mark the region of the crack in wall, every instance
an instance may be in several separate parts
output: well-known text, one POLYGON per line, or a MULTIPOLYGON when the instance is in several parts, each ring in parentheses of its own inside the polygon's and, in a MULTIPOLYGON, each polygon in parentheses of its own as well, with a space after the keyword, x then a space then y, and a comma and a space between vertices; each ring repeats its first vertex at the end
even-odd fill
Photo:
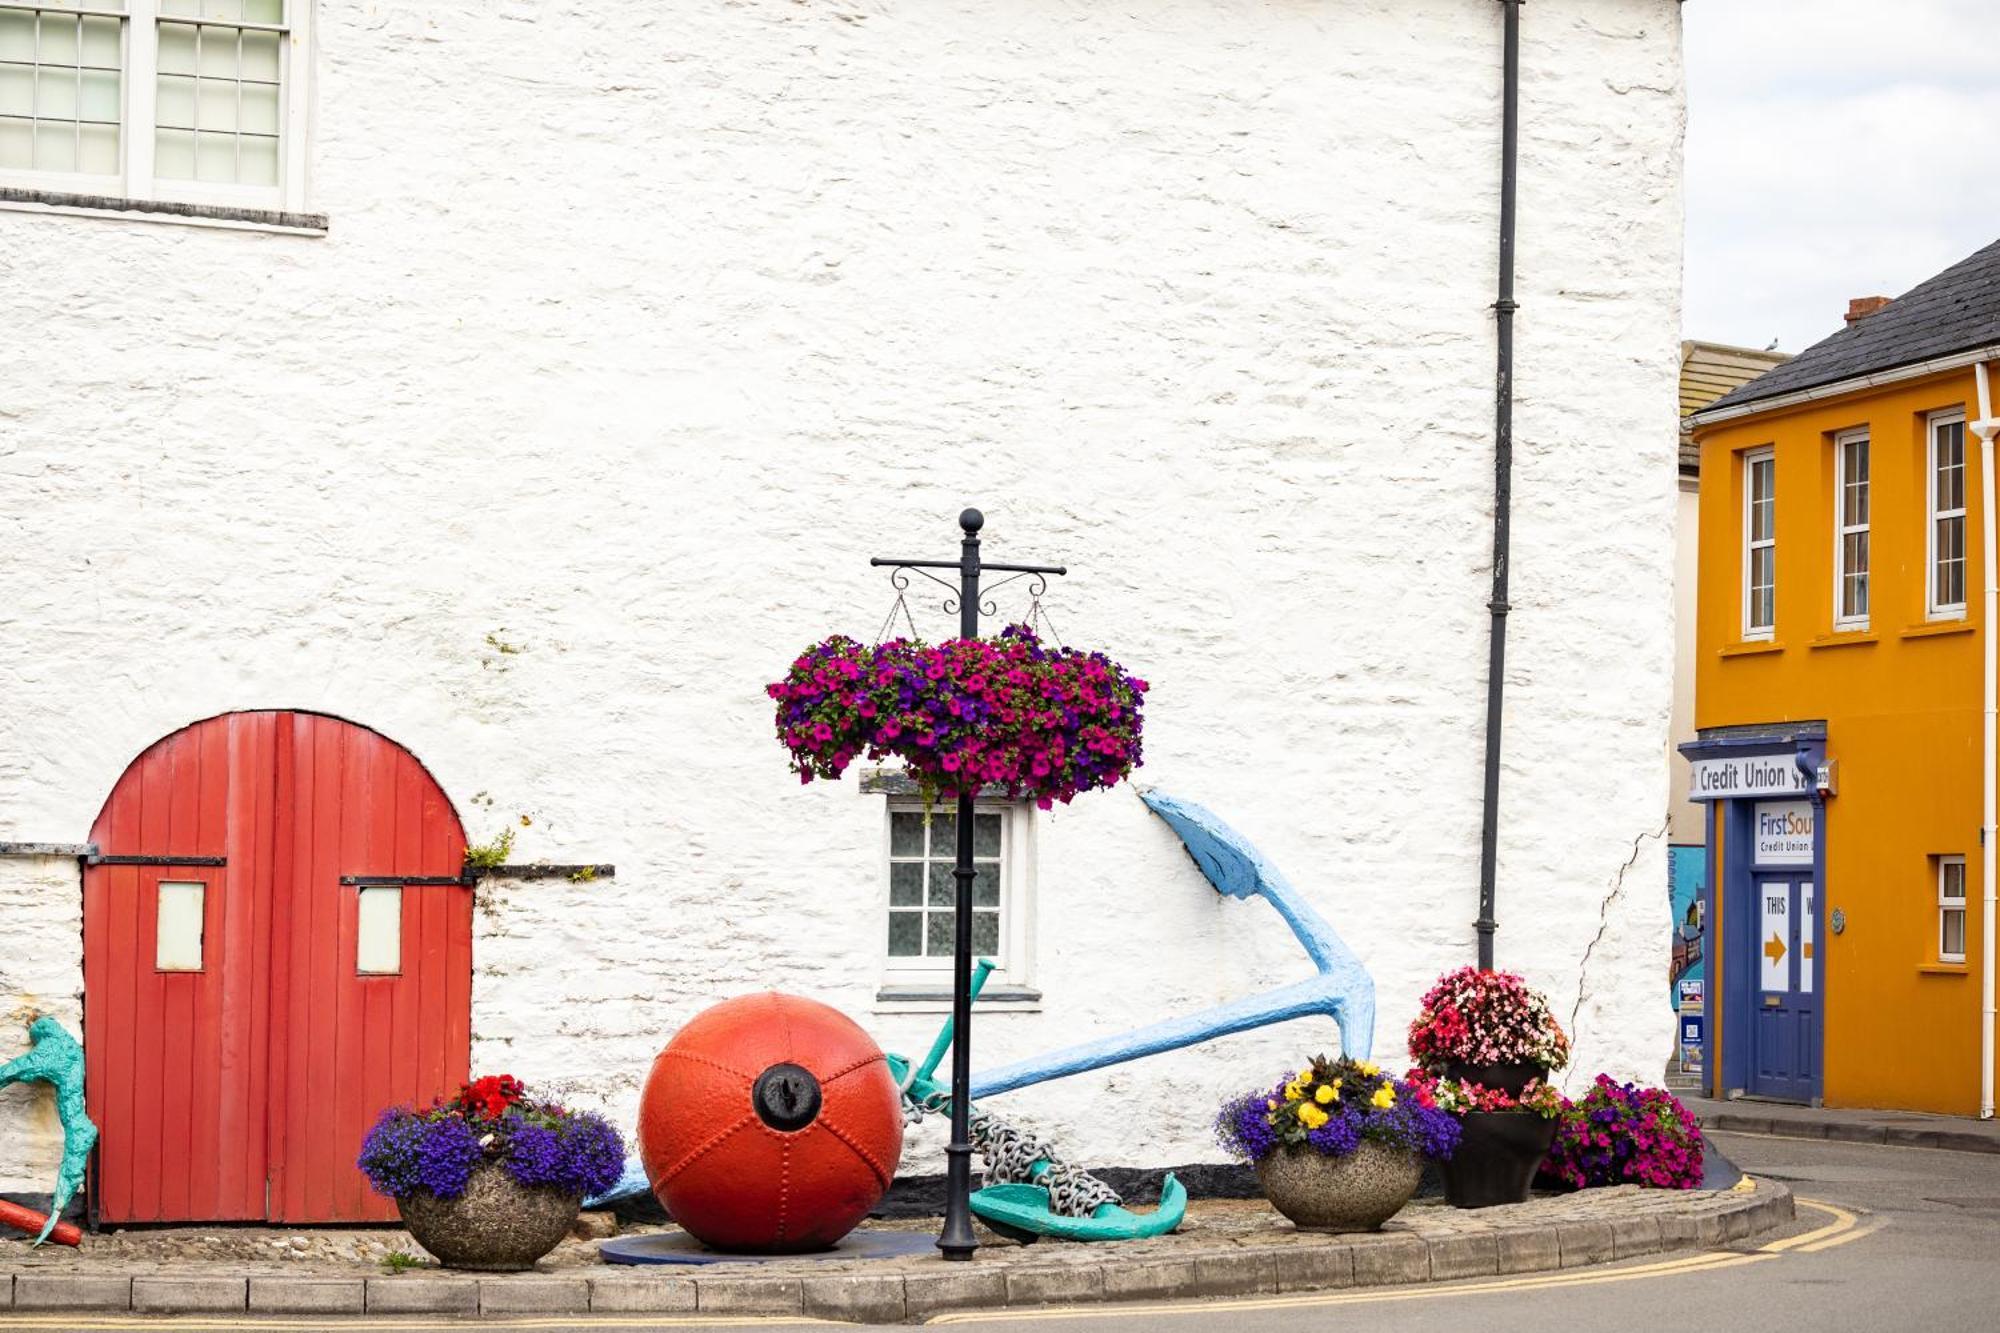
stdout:
POLYGON ((1573 1006, 1569 1031, 1573 1051, 1580 1045, 1579 1016, 1588 991, 1587 975, 1591 956, 1608 932, 1611 906, 1622 896, 1626 874, 1636 862, 1642 844, 1649 839, 1663 839, 1667 834, 1672 823, 1669 815, 1656 830, 1642 831, 1633 838, 1631 854, 1618 870, 1612 886, 1600 903, 1600 919, 1598 931, 1583 952, 1579 963, 1578 990, 1573 1006))

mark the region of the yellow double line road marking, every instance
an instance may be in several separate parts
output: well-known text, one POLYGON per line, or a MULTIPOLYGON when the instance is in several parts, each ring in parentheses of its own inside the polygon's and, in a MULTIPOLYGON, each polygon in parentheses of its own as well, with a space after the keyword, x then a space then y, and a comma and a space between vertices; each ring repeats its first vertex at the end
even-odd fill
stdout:
POLYGON ((1774 1241, 1753 1252, 1714 1251, 1630 1267, 1532 1275, 1451 1285, 1426 1285, 1368 1291, 1349 1291, 1191 1303, 1121 1304, 981 1312, 963 1311, 934 1316, 928 1323, 945 1324, 1044 1319, 1096 1319, 1147 1316, 1198 1315, 1211 1317, 1219 1312, 1292 1310, 1413 1301, 1605 1284, 1729 1269, 1776 1259, 1789 1252, 1813 1253, 1862 1237, 1856 1215, 1832 1204, 1800 1198, 1797 1205, 1829 1216, 1829 1223, 1806 1233, 1774 1241))

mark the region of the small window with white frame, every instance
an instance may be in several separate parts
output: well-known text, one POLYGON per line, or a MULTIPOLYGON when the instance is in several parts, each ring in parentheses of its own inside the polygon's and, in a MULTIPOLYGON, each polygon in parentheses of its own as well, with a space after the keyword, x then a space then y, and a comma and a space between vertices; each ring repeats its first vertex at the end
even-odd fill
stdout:
POLYGON ((60 193, 283 210, 304 207, 307 47, 312 0, 0 0, 0 184, 60 193))
POLYGON ((1936 884, 1938 917, 1937 958, 1942 963, 1963 963, 1966 959, 1966 872, 1965 857, 1961 856, 1936 856, 1936 884))
MULTIPOLYGON (((955 809, 932 807, 928 812, 920 801, 891 800, 888 807, 887 840, 886 980, 897 985, 936 983, 949 987, 954 950, 955 870, 958 823, 955 809)), ((1022 802, 980 801, 973 812, 973 955, 996 963, 989 990, 1024 985, 1028 980, 1029 844, 1032 810, 1022 802)))
POLYGON ((1773 637, 1775 622, 1776 537, 1775 532, 1775 451, 1767 447, 1742 454, 1743 476, 1743 637, 1747 640, 1767 640, 1773 637))
POLYGON ((1839 630, 1867 629, 1870 615, 1870 441, 1867 430, 1853 430, 1835 436, 1835 544, 1834 627, 1839 630))
POLYGON ((1933 413, 1927 419, 1927 617, 1933 619, 1960 619, 1966 614, 1966 495, 1964 417, 1962 410, 1933 413))

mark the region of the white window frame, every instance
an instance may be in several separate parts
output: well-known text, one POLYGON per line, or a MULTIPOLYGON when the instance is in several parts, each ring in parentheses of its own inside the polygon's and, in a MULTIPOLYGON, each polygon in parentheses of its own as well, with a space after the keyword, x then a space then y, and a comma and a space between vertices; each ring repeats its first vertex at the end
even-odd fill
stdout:
MULTIPOLYGON (((1022 988, 1032 986, 1033 882, 1035 828, 1033 804, 1025 801, 976 800, 974 813, 1002 815, 1000 922, 1000 948, 986 989, 1022 988)), ((884 984, 892 986, 950 985, 953 959, 893 957, 888 954, 887 930, 890 906, 892 814, 925 813, 922 799, 894 797, 887 800, 882 825, 878 909, 873 919, 884 984)), ((955 814, 955 809, 933 804, 931 815, 955 814)))
POLYGON ((1944 621, 1965 619, 1968 602, 1945 603, 1937 600, 1938 567, 1937 526, 1940 520, 1955 517, 1960 521, 1960 547, 1963 566, 1961 591, 1968 594, 1971 586, 1968 506, 1962 503, 1958 509, 1942 510, 1937 506, 1938 436, 1940 428, 1955 424, 1961 426, 1960 463, 1962 498, 1972 494, 1963 429, 1965 414, 1962 407, 1930 413, 1926 416, 1925 521, 1925 602, 1927 619, 1944 621))
POLYGON ((286 23, 280 25, 215 20, 221 26, 280 33, 281 126, 279 136, 279 184, 270 187, 154 178, 158 36, 159 22, 196 22, 177 15, 161 15, 160 0, 127 0, 125 10, 81 0, 75 7, 22 0, 0 0, 0 8, 115 18, 122 22, 120 173, 108 174, 0 169, 0 185, 53 193, 105 196, 144 202, 165 202, 293 212, 304 211, 308 200, 308 163, 311 134, 311 33, 317 0, 286 0, 286 23))
POLYGON ((1745 641, 1769 641, 1775 636, 1777 575, 1776 552, 1776 485, 1774 448, 1768 446, 1741 453, 1741 480, 1743 499, 1741 522, 1742 548, 1741 570, 1742 636, 1745 641), (1772 611, 1770 624, 1759 626, 1752 622, 1754 603, 1752 577, 1754 550, 1765 548, 1771 550, 1772 611), (1752 542, 1752 517, 1755 503, 1754 470, 1759 463, 1771 466, 1772 536, 1761 542, 1752 542))
POLYGON ((1940 963, 1964 963, 1967 957, 1964 947, 1968 927, 1965 868, 1966 861, 1963 855, 1937 856, 1936 882, 1938 909, 1937 935, 1937 958, 1940 963), (1959 916, 1959 937, 1961 948, 1956 952, 1948 952, 1945 946, 1947 918, 1954 913, 1959 916), (1959 869, 1956 898, 1947 896, 1947 870, 1952 867, 1959 869))
POLYGON ((1833 508, 1834 549, 1833 626, 1838 631, 1867 630, 1872 608, 1872 540, 1870 533, 1872 514, 1872 453, 1868 428, 1859 428, 1836 434, 1833 439, 1835 462, 1833 508), (1860 523, 1850 524, 1845 521, 1850 449, 1857 445, 1870 453, 1867 475, 1861 479, 1864 517, 1860 523), (1846 567, 1847 537, 1861 536, 1869 550, 1860 571, 1851 571, 1846 567), (1853 572, 1859 573, 1863 611, 1857 614, 1845 614, 1847 578, 1853 572))

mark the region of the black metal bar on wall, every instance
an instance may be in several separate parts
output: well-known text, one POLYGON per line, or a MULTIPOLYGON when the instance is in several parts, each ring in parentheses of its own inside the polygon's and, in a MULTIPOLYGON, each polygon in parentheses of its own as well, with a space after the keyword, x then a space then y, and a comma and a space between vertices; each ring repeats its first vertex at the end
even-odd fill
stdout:
POLYGON ((98 855, 87 859, 91 865, 172 866, 224 866, 228 863, 225 857, 213 856, 157 856, 135 855, 98 855))
POLYGON ((1493 968, 1497 872, 1497 836, 1507 616, 1509 612, 1509 573, 1513 383, 1514 265, 1518 145, 1519 13, 1523 0, 1499 0, 1504 8, 1502 142, 1498 292, 1493 307, 1496 318, 1495 459, 1492 583, 1488 606, 1491 618, 1487 688, 1479 904, 1476 922, 1478 965, 1484 970, 1493 968))

